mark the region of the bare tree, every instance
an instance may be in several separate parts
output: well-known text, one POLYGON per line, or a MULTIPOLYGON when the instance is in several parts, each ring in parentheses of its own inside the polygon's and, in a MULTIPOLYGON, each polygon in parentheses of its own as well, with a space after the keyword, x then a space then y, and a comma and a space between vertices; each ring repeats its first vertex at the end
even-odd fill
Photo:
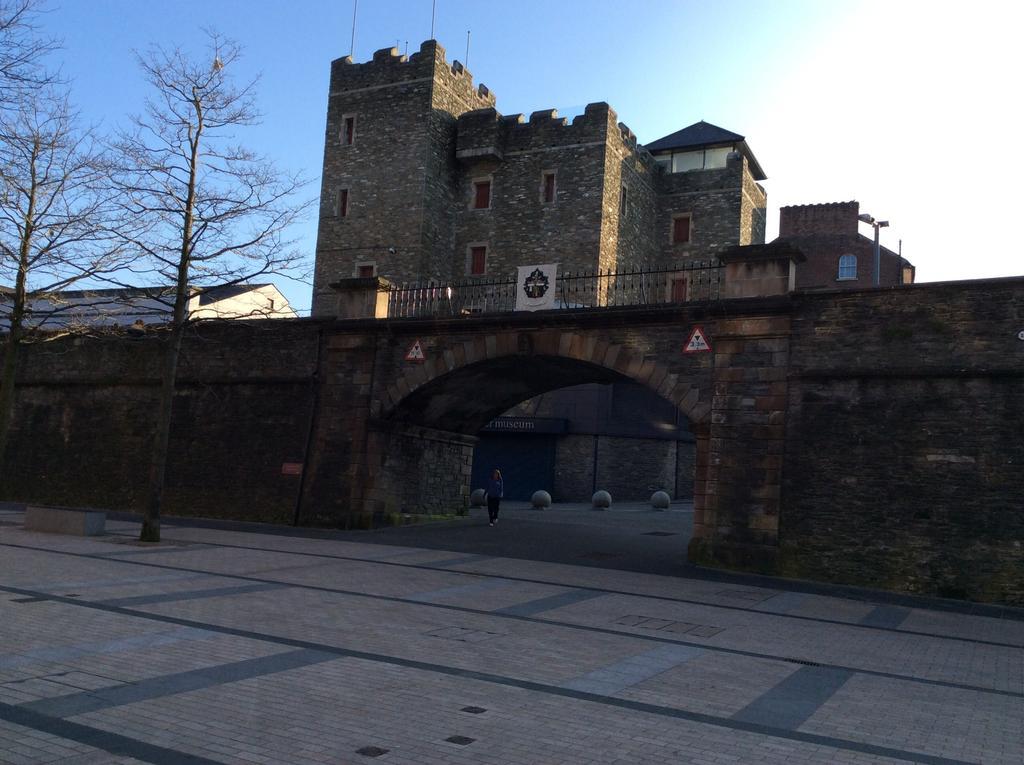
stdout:
POLYGON ((15 378, 21 346, 28 342, 54 338, 71 326, 66 314, 72 307, 62 292, 80 280, 105 278, 119 267, 122 244, 109 233, 119 209, 111 203, 106 182, 108 175, 103 152, 90 130, 79 130, 65 93, 46 90, 21 96, 19 106, 0 112, 0 285, 7 281, 14 287, 0 287, 0 339, 3 346, 3 366, 0 375, 0 460, 9 437, 13 411, 15 378))
POLYGON ((176 375, 182 342, 189 319, 188 302, 193 291, 216 285, 241 284, 268 273, 286 273, 305 264, 286 237, 288 228, 310 208, 312 200, 298 201, 296 197, 306 183, 301 177, 280 172, 270 162, 236 143, 233 132, 258 121, 254 99, 256 80, 237 86, 230 77, 241 53, 239 46, 211 31, 208 56, 199 62, 178 49, 153 48, 138 61, 153 91, 144 113, 133 119, 134 129, 121 135, 117 145, 121 168, 115 177, 127 214, 145 227, 128 238, 165 284, 173 284, 173 309, 164 347, 160 400, 150 463, 149 481, 141 539, 158 542, 176 375))
POLYGON ((53 82, 54 76, 44 65, 46 56, 58 47, 57 41, 39 36, 36 23, 42 5, 36 0, 0 0, 0 108, 4 109, 19 102, 21 97, 32 90, 53 82))

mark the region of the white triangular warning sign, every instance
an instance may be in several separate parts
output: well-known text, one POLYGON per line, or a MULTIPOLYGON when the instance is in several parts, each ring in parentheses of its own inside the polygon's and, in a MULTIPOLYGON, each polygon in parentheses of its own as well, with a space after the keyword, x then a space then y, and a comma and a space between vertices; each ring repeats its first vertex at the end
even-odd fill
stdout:
POLYGON ((418 338, 405 355, 405 360, 413 362, 422 363, 425 361, 425 355, 420 341, 418 338))
POLYGON ((695 327, 692 332, 686 344, 683 349, 684 353, 708 352, 712 350, 710 345, 703 331, 700 327, 695 327))

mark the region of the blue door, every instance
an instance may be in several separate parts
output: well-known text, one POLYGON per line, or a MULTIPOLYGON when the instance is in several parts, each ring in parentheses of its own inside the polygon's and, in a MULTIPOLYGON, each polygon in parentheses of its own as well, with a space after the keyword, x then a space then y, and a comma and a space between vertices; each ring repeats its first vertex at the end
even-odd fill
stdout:
POLYGON ((536 490, 543 489, 553 494, 555 454, 555 435, 529 435, 482 433, 475 449, 472 473, 472 489, 486 488, 486 483, 494 468, 500 469, 504 480, 504 495, 506 499, 529 501, 536 490))

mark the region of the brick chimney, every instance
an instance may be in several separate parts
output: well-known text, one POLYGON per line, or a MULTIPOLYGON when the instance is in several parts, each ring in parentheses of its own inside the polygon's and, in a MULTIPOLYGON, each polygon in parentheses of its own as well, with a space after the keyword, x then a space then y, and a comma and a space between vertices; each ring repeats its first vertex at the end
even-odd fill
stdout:
POLYGON ((816 235, 857 235, 858 229, 859 202, 855 201, 846 202, 787 206, 780 209, 779 238, 816 235))

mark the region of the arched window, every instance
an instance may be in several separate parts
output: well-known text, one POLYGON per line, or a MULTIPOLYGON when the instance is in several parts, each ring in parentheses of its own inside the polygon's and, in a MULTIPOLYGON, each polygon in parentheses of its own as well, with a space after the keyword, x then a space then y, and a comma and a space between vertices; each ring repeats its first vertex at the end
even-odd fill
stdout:
POLYGON ((838 280, 855 280, 857 277, 857 260, 856 256, 847 254, 840 256, 838 268, 838 280))

